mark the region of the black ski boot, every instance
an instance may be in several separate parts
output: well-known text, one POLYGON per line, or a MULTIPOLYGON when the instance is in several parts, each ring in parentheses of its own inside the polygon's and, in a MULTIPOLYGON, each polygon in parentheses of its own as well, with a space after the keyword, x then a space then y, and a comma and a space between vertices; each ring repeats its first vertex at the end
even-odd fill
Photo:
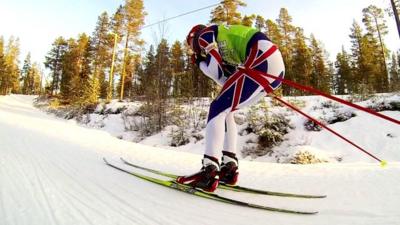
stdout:
POLYGON ((221 165, 220 174, 220 182, 225 184, 228 185, 233 186, 237 183, 239 174, 238 171, 238 160, 235 153, 224 151, 223 152, 222 161, 221 165))
POLYGON ((219 175, 218 177, 219 169, 219 164, 218 159, 215 158, 207 155, 204 155, 204 157, 202 161, 203 166, 200 171, 192 175, 184 176, 180 176, 175 180, 179 183, 189 185, 196 188, 199 188, 207 192, 214 192, 216 189, 218 185, 219 181, 219 175))

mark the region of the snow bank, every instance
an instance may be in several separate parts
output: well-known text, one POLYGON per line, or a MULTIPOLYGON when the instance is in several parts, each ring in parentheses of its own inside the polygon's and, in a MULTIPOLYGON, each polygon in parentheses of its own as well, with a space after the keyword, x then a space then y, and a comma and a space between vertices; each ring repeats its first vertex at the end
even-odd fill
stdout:
MULTIPOLYGON (((373 160, 351 145, 298 114, 273 102, 266 97, 264 102, 255 106, 256 112, 251 108, 238 111, 235 116, 239 127, 239 136, 238 140, 239 158, 267 162, 292 163, 345 162, 372 162, 373 160), (278 134, 279 140, 272 139, 274 143, 260 146, 260 133, 250 129, 249 118, 250 113, 257 114, 255 120, 264 121, 263 116, 270 120, 280 117, 286 118, 289 122, 283 133, 278 134)), ((172 124, 166 127, 160 132, 149 136, 143 135, 142 126, 146 119, 140 112, 142 102, 121 102, 114 100, 108 104, 99 104, 93 113, 87 114, 84 119, 78 121, 85 126, 105 131, 118 138, 143 144, 183 152, 203 154, 204 144, 206 113, 210 103, 209 99, 200 99, 190 104, 188 103, 177 106, 179 112, 177 117, 175 112, 172 124)), ((286 100, 300 108, 308 114, 318 119, 333 129, 356 143, 380 158, 392 161, 400 160, 400 151, 397 150, 400 145, 400 130, 397 125, 349 107, 318 96, 304 96, 300 97, 287 97, 286 100)), ((373 109, 393 118, 400 119, 400 94, 380 94, 356 104, 373 109)), ((351 96, 336 96, 345 99, 351 99, 351 96)), ((273 129, 266 127, 267 131, 273 129)))

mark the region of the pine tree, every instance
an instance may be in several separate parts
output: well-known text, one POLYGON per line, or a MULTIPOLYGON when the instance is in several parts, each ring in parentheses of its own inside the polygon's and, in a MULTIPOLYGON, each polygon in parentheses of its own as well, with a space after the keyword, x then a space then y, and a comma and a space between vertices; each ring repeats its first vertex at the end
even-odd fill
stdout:
POLYGON ((21 88, 22 94, 31 94, 32 89, 31 88, 31 84, 33 83, 33 79, 31 76, 32 65, 31 62, 31 55, 32 54, 28 53, 24 61, 24 64, 21 72, 22 86, 21 88))
POLYGON ((375 74, 373 74, 374 78, 374 87, 375 91, 379 92, 383 92, 388 90, 388 71, 386 63, 386 55, 387 50, 383 41, 383 37, 388 33, 388 29, 384 17, 383 10, 375 6, 371 5, 363 10, 363 23, 365 24, 367 31, 367 36, 372 47, 371 51, 375 49, 377 50, 373 52, 374 57, 375 55, 376 67, 375 74))
MULTIPOLYGON (((293 41, 294 46, 293 59, 293 63, 292 67, 294 76, 291 78, 296 82, 308 86, 311 84, 312 63, 312 59, 311 52, 309 48, 306 43, 306 39, 304 35, 303 29, 297 27, 295 37, 293 41)), ((296 90, 294 93, 299 94, 303 94, 296 90)))
POLYGON ((157 78, 158 74, 157 67, 156 58, 153 45, 151 45, 148 51, 143 63, 144 67, 142 72, 138 74, 139 91, 142 90, 143 92, 145 102, 144 107, 144 116, 146 117, 144 131, 145 135, 149 135, 158 129, 159 119, 160 118, 158 110, 159 107, 158 82, 157 78))
MULTIPOLYGON (((287 9, 281 8, 279 16, 276 21, 279 29, 279 35, 282 38, 278 38, 271 35, 271 38, 280 48, 285 65, 285 77, 289 80, 295 80, 295 76, 299 75, 294 71, 294 66, 295 60, 293 59, 294 49, 294 37, 298 30, 292 24, 292 18, 289 14, 287 9), (273 40, 276 39, 277 41, 273 40)), ((283 86, 283 93, 286 95, 291 95, 295 93, 294 89, 288 86, 283 86)), ((267 26, 274 24, 267 21, 267 26)), ((274 34, 278 36, 278 33, 274 34)))
MULTIPOLYGON (((134 92, 133 87, 134 83, 135 75, 137 75, 137 65, 140 60, 140 55, 136 54, 131 54, 127 56, 125 70, 125 75, 124 90, 124 94, 125 98, 131 99, 133 96, 134 92)), ((118 86, 117 90, 120 94, 121 92, 121 86, 118 86)))
POLYGON ((292 40, 297 30, 296 27, 291 24, 292 22, 292 18, 289 14, 288 10, 284 8, 283 7, 280 11, 279 17, 276 21, 279 28, 279 30, 282 36, 282 45, 286 46, 287 50, 289 54, 292 49, 292 40))
POLYGON ((280 29, 277 24, 273 21, 269 19, 266 22, 266 34, 271 41, 275 44, 279 46, 281 46, 282 45, 283 37, 281 33, 280 34, 280 29))
POLYGON ((249 16, 245 15, 242 19, 242 20, 241 24, 245 26, 252 27, 254 23, 254 21, 256 17, 257 16, 253 14, 249 16))
POLYGON ((264 30, 266 27, 266 21, 262 16, 258 15, 257 15, 255 19, 255 27, 262 32, 264 32, 264 30))
POLYGON ((90 77, 89 77, 84 86, 82 87, 83 89, 81 98, 75 103, 79 104, 81 106, 92 106, 98 103, 98 99, 100 95, 101 86, 100 81, 94 74, 90 77))
MULTIPOLYGON (((192 63, 191 58, 189 51, 185 51, 186 66, 185 69, 186 72, 188 77, 190 77, 190 81, 191 86, 189 86, 188 91, 190 90, 190 96, 197 97, 204 97, 202 93, 202 88, 200 84, 203 83, 202 80, 205 80, 205 76, 197 66, 192 63)), ((186 44, 185 50, 189 48, 186 44)))
POLYGON ((126 68, 128 61, 129 49, 133 49, 133 50, 137 51, 139 47, 143 45, 143 41, 139 37, 141 33, 140 29, 144 24, 144 18, 146 14, 144 7, 143 0, 126 0, 124 7, 124 24, 125 44, 124 55, 122 63, 122 72, 121 76, 120 85, 121 93, 120 98, 122 101, 124 94, 124 89, 126 72, 126 68))
POLYGON ((4 95, 12 93, 19 93, 20 89, 20 78, 19 61, 18 59, 20 50, 19 49, 19 38, 10 37, 6 46, 4 50, 4 74, 2 79, 0 93, 4 95))
POLYGON ((399 59, 399 55, 396 55, 396 53, 392 53, 392 58, 390 70, 390 91, 394 92, 399 91, 400 91, 400 76, 399 59))
POLYGON ((352 69, 350 63, 350 57, 343 47, 342 48, 342 52, 337 54, 335 65, 337 71, 335 75, 334 83, 334 87, 335 93, 341 95, 350 93, 348 92, 355 89, 353 87, 355 81, 353 78, 352 73, 352 69))
POLYGON ((73 92, 78 91, 73 89, 73 84, 72 86, 73 81, 76 82, 78 74, 79 74, 77 63, 78 63, 78 59, 77 52, 75 51, 77 48, 77 44, 75 39, 71 38, 67 40, 67 45, 65 53, 63 55, 61 64, 62 70, 61 68, 60 93, 62 98, 69 103, 71 99, 75 98, 75 93, 73 92))
POLYGON ((5 55, 4 48, 4 40, 3 36, 0 36, 0 95, 4 95, 3 90, 5 85, 6 73, 5 55))
POLYGON ((76 103, 82 106, 92 105, 96 104, 100 95, 101 85, 99 77, 94 71, 92 67, 92 63, 94 60, 93 42, 92 38, 85 34, 81 34, 78 39, 78 52, 79 58, 77 66, 79 67, 79 76, 77 80, 79 82, 72 85, 81 90, 77 94, 75 102, 76 103))
POLYGON ((111 26, 112 32, 117 34, 120 38, 122 40, 124 33, 124 26, 125 20, 124 22, 125 17, 124 12, 125 14, 124 7, 125 6, 120 5, 117 9, 115 13, 113 15, 111 21, 111 26))
POLYGON ((148 95, 155 92, 156 85, 156 81, 155 77, 157 72, 156 63, 156 57, 154 51, 154 47, 155 46, 151 45, 148 52, 147 53, 146 58, 144 62, 144 68, 145 66, 144 74, 145 76, 141 79, 141 83, 145 88, 146 89, 145 94, 148 95))
POLYGON ((144 94, 147 97, 155 97, 156 81, 156 60, 154 51, 154 47, 155 46, 151 45, 148 51, 144 61, 144 73, 138 79, 144 94))
POLYGON ((53 46, 49 53, 46 55, 46 59, 44 63, 45 67, 50 70, 52 79, 51 84, 49 88, 49 92, 53 95, 59 93, 60 89, 61 80, 62 72, 62 66, 63 58, 66 52, 68 47, 68 43, 67 42, 63 37, 60 37, 56 39, 52 45, 53 46))
MULTIPOLYGON (((125 22, 124 17, 125 19, 124 12, 124 8, 121 4, 113 15, 111 21, 111 29, 114 34, 114 41, 117 45, 122 41, 124 37, 124 28, 125 22)), ((113 98, 114 94, 114 75, 115 71, 119 71, 121 66, 119 61, 119 55, 117 50, 117 46, 116 45, 114 46, 113 47, 113 53, 115 50, 115 59, 114 64, 110 64, 110 73, 108 79, 107 99, 109 100, 109 99, 113 98)))
POLYGON ((144 76, 144 72, 143 59, 138 57, 134 60, 134 62, 135 74, 132 79, 132 96, 143 96, 144 94, 144 85, 141 84, 142 77, 144 76))
POLYGON ((312 59, 312 69, 310 81, 310 85, 326 93, 330 93, 331 91, 331 75, 329 71, 328 65, 329 63, 325 56, 325 51, 322 47, 321 43, 320 42, 316 40, 315 36, 311 33, 311 43, 310 47, 312 59))
POLYGON ((31 77, 33 78, 32 89, 32 94, 38 95, 41 94, 42 86, 41 82, 42 82, 43 73, 40 68, 39 64, 35 62, 36 63, 33 63, 31 70, 31 77))
MULTIPOLYGON (((90 37, 85 34, 80 34, 77 40, 71 38, 67 41, 68 43, 68 47, 66 52, 63 57, 62 64, 62 75, 60 88, 61 94, 63 98, 66 102, 74 104, 85 105, 86 103, 83 97, 85 91, 84 87, 89 86, 91 78, 91 64, 92 60, 91 55, 91 44, 90 37)), ((98 90, 93 90, 93 92, 98 93, 98 90)))
MULTIPOLYGON (((184 57, 183 55, 184 65, 184 70, 183 75, 181 81, 181 86, 180 90, 181 96, 185 97, 190 99, 191 98, 195 96, 195 86, 193 80, 195 75, 194 74, 194 69, 193 65, 191 61, 190 49, 186 42, 183 46, 183 51, 184 57)), ((197 71, 198 74, 201 71, 197 71)))
POLYGON ((188 87, 183 87, 183 80, 185 77, 185 67, 184 54, 183 50, 182 45, 179 41, 177 41, 172 45, 171 50, 171 59, 173 87, 173 96, 176 97, 183 97, 184 90, 183 89, 188 87))
POLYGON ((158 46, 156 54, 156 65, 158 88, 158 93, 159 99, 165 99, 169 96, 170 92, 171 83, 172 79, 171 72, 172 71, 170 59, 171 58, 169 49, 168 44, 166 39, 162 39, 159 45, 158 46))
POLYGON ((374 68, 373 63, 374 57, 370 53, 370 43, 367 37, 363 33, 361 26, 355 21, 354 21, 351 28, 351 32, 350 36, 352 45, 351 49, 352 53, 351 55, 354 80, 356 81, 352 87, 351 93, 364 93, 373 93, 373 88, 372 84, 374 84, 373 80, 374 68))
POLYGON ((36 63, 31 64, 30 61, 30 55, 29 53, 24 63, 24 67, 21 74, 22 80, 23 81, 22 90, 21 90, 23 94, 32 95, 36 95, 40 94, 41 90, 41 81, 42 73, 38 64, 36 63))
POLYGON ((211 21, 209 22, 216 24, 223 24, 230 25, 241 24, 242 22, 242 17, 240 12, 237 11, 240 6, 243 7, 247 5, 241 0, 223 0, 216 8, 212 10, 211 15, 211 21))
POLYGON ((97 77, 100 88, 100 98, 107 98, 107 91, 109 82, 106 80, 106 76, 107 70, 111 64, 111 57, 113 45, 113 36, 110 32, 111 28, 111 24, 107 13, 103 12, 98 18, 97 24, 92 38, 94 59, 94 77, 97 77))

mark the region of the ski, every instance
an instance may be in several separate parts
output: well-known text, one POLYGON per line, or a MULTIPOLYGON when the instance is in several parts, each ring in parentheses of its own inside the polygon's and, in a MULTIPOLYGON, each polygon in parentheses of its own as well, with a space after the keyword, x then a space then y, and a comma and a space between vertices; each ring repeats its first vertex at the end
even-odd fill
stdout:
POLYGON ((285 213, 296 214, 310 215, 317 214, 317 211, 303 211, 278 208, 260 205, 254 204, 247 202, 240 201, 233 199, 221 196, 216 194, 203 191, 192 187, 187 185, 177 183, 173 180, 166 181, 166 180, 159 179, 145 175, 140 173, 129 171, 109 162, 103 157, 104 162, 109 166, 115 169, 120 171, 134 176, 141 179, 166 187, 179 191, 198 196, 203 198, 225 203, 235 205, 264 210, 268 211, 285 213))
MULTIPOLYGON (((257 194, 276 196, 284 197, 303 198, 326 198, 326 195, 312 195, 298 194, 290 193, 278 192, 263 190, 256 189, 245 187, 234 185, 236 186, 225 185, 227 184, 220 183, 218 187, 218 188, 237 192, 241 192, 257 194)), ((170 178, 175 179, 179 176, 177 175, 168 173, 144 167, 134 164, 128 161, 123 158, 120 158, 123 163, 127 165, 153 173, 170 178)))

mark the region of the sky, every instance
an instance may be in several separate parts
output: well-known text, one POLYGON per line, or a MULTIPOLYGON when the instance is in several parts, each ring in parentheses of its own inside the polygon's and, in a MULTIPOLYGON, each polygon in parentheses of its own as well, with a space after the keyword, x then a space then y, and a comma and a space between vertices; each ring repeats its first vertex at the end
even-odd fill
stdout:
MULTIPOLYGON (((0 35, 7 39, 12 35, 20 38, 21 54, 20 58, 21 63, 29 51, 32 56, 32 60, 42 64, 46 54, 51 48, 51 44, 58 36, 68 37, 77 37, 79 33, 85 32, 91 34, 95 27, 98 16, 104 11, 112 15, 118 6, 125 1, 122 0, 13 0, 0 0, 0 35)), ((350 28, 355 18, 361 24, 362 9, 372 4, 385 8, 390 7, 389 0, 289 0, 274 1, 270 0, 245 0, 248 6, 239 10, 243 14, 259 14, 265 18, 275 20, 278 16, 280 8, 285 7, 293 18, 293 24, 304 28, 306 35, 313 33, 324 45, 330 56, 332 61, 344 45, 346 49, 350 49, 350 28)), ((144 21, 148 24, 186 12, 219 2, 219 0, 199 0, 195 1, 179 0, 144 0, 148 15, 144 21)), ((165 36, 171 44, 176 40, 182 41, 191 27, 196 24, 209 22, 211 8, 169 21, 165 25, 166 30, 165 36)), ((393 18, 387 17, 387 24, 389 28, 389 33, 384 39, 390 50, 400 50, 400 41, 393 18)), ((143 30, 142 36, 147 46, 156 43, 160 36, 160 26, 154 26, 143 30)))

